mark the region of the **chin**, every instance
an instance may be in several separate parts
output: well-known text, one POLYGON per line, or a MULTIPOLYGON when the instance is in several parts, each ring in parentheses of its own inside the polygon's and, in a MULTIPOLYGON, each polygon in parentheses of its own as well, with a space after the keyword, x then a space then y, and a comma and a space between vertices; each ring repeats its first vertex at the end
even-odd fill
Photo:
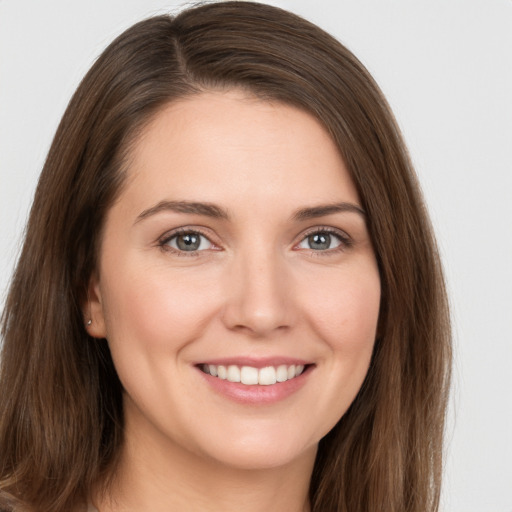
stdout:
POLYGON ((223 465, 240 470, 265 470, 288 466, 297 462, 314 460, 317 451, 318 441, 312 441, 308 439, 297 439, 297 428, 287 431, 281 427, 280 431, 274 435, 267 430, 263 436, 262 431, 251 433, 246 431, 238 436, 230 435, 216 443, 211 441, 200 451, 211 459, 223 465))

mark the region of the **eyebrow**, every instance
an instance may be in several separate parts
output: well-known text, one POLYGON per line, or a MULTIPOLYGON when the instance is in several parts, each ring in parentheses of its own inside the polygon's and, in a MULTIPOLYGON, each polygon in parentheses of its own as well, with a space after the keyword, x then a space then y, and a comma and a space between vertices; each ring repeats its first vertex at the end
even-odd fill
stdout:
MULTIPOLYGON (((188 214, 195 214, 217 219, 228 220, 229 216, 226 210, 212 203, 204 202, 182 201, 176 201, 164 200, 139 214, 135 222, 136 223, 156 214, 166 211, 188 214)), ((342 202, 340 203, 328 204, 302 208, 294 212, 291 218, 295 221, 303 221, 317 218, 333 214, 346 212, 353 213, 366 217, 365 211, 357 205, 352 203, 342 202)))
POLYGON ((344 202, 329 204, 303 208, 299 209, 293 214, 292 218, 297 221, 303 221, 338 213, 343 213, 347 212, 351 213, 355 213, 365 218, 366 214, 364 210, 356 204, 344 202))
POLYGON ((161 212, 168 211, 187 214, 195 214, 214 218, 227 220, 229 217, 227 211, 212 203, 185 201, 169 201, 165 200, 148 209, 144 210, 136 219, 135 223, 161 212))

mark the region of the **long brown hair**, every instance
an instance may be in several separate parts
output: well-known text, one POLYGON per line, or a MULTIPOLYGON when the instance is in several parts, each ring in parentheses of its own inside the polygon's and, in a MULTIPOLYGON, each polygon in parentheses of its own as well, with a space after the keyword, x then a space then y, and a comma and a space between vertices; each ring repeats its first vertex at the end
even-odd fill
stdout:
POLYGON ((450 335, 447 302, 437 250, 419 188, 401 136, 386 101, 366 69, 345 47, 313 24, 281 9, 251 2, 220 2, 187 9, 177 16, 160 15, 138 23, 118 37, 99 57, 73 96, 55 136, 37 188, 23 247, 3 313, 0 393, 0 509, 68 512, 86 501, 93 485, 109 480, 123 441, 122 391, 106 342, 88 338, 82 313, 87 284, 95 267, 105 214, 123 186, 124 166, 132 141, 154 114, 171 101, 209 89, 242 88, 261 98, 283 102, 308 111, 321 121, 336 143, 359 192, 380 269, 382 296, 378 335, 368 375, 356 399, 336 427, 321 441, 309 492, 313 512, 346 511, 431 512, 438 509, 441 475, 443 430, 450 373, 450 335))

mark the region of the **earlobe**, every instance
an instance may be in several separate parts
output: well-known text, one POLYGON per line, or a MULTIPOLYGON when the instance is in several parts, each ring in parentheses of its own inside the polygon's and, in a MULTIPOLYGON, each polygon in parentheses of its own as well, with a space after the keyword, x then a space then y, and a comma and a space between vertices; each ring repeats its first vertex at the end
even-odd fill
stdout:
POLYGON ((95 338, 107 338, 105 321, 102 298, 100 283, 96 274, 93 274, 90 279, 87 291, 87 301, 84 308, 84 312, 85 328, 89 335, 95 338))

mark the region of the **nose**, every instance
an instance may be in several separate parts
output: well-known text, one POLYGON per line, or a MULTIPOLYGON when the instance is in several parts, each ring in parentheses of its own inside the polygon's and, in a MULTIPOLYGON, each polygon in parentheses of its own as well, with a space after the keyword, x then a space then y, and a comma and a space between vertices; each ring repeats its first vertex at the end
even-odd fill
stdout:
POLYGON ((286 262, 281 259, 270 251, 259 251, 251 254, 240 255, 233 263, 227 274, 226 285, 225 304, 222 317, 224 323, 228 329, 243 332, 255 338, 269 336, 276 332, 290 329, 295 321, 295 306, 293 300, 293 288, 290 274, 286 269, 286 262))

